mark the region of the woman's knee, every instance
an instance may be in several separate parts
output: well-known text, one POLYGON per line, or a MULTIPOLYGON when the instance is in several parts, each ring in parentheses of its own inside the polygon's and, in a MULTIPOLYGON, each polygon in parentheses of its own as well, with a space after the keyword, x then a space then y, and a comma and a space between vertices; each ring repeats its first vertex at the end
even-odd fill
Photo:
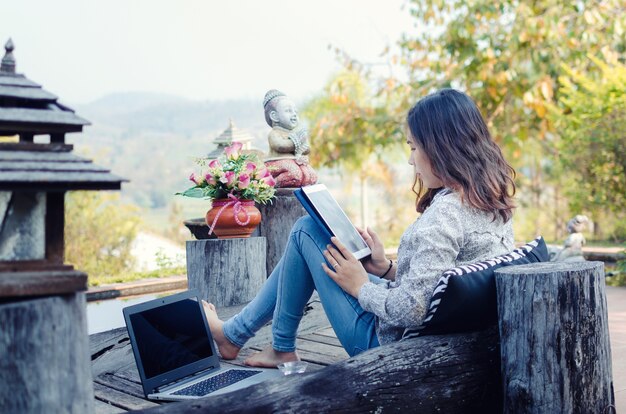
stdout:
POLYGON ((294 233, 298 231, 302 231, 309 232, 318 224, 308 215, 299 218, 294 224, 292 228, 292 233, 294 233))
POLYGON ((305 215, 297 220, 294 224, 291 231, 291 237, 295 237, 299 240, 298 236, 303 233, 305 234, 315 241, 319 241, 325 244, 329 244, 330 240, 329 236, 322 230, 315 220, 308 215, 305 215))

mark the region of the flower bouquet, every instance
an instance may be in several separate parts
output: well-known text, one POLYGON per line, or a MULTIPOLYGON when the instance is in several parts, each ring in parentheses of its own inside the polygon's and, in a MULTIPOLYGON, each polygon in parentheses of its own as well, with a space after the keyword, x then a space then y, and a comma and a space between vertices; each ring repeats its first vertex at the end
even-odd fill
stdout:
POLYGON ((233 142, 218 159, 212 160, 207 164, 208 160, 202 159, 197 160, 198 164, 205 169, 201 174, 193 173, 188 178, 193 182, 194 186, 178 194, 187 197, 211 199, 213 208, 207 213, 206 222, 210 226, 209 235, 215 230, 215 234, 221 238, 248 237, 260 222, 260 213, 253 203, 267 204, 273 199, 275 192, 275 181, 270 172, 255 154, 242 153, 242 144, 238 142, 233 142), (234 225, 235 227, 225 232, 222 227, 234 225), (240 234, 238 230, 245 230, 245 234, 240 234))

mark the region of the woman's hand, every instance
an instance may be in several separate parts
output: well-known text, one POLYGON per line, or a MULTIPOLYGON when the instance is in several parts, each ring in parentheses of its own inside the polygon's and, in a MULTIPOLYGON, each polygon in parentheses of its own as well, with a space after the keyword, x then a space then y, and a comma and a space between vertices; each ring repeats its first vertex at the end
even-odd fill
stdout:
POLYGON ((358 299, 358 294, 362 286, 369 281, 366 271, 361 263, 355 257, 336 237, 332 237, 331 241, 335 246, 329 245, 323 253, 327 261, 332 267, 328 267, 326 263, 322 263, 323 270, 345 291, 354 297, 358 299))
POLYGON ((372 253, 369 259, 363 261, 363 266, 368 273, 379 276, 385 273, 389 268, 389 259, 386 258, 383 245, 379 237, 372 229, 368 228, 365 230, 357 227, 357 229, 371 250, 372 253))

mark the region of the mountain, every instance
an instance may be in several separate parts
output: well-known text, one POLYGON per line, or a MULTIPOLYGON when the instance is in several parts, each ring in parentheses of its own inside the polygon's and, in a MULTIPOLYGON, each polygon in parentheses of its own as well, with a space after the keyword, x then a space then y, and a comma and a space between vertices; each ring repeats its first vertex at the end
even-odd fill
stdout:
POLYGON ((85 127, 83 134, 70 134, 67 141, 74 144, 77 152, 94 159, 96 163, 111 169, 113 173, 129 179, 130 183, 123 184, 122 195, 145 208, 159 208, 167 206, 174 200, 174 193, 186 189, 189 185, 187 177, 196 169, 192 159, 204 156, 216 148, 212 142, 228 125, 231 117, 237 126, 254 136, 253 146, 267 152, 267 136, 269 129, 265 121, 261 102, 251 100, 195 101, 172 95, 136 92, 109 95, 87 104, 73 106, 77 114, 89 120, 92 125, 85 127))

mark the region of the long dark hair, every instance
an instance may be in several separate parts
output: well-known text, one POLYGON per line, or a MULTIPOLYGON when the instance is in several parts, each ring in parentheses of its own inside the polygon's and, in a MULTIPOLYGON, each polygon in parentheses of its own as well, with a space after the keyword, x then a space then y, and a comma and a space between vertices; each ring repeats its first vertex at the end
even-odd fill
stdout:
MULTIPOLYGON (((433 173, 445 186, 458 192, 463 202, 477 209, 493 213, 495 221, 498 215, 506 222, 512 217, 514 206, 512 198, 515 193, 515 171, 505 160, 499 147, 493 140, 478 108, 471 98, 459 91, 452 89, 443 89, 421 99, 408 113, 407 122, 411 138, 426 155, 430 161, 433 173)), ((430 204, 438 189, 424 189, 422 181, 416 178, 414 189, 417 195, 416 207, 418 212, 423 212, 430 204)))

